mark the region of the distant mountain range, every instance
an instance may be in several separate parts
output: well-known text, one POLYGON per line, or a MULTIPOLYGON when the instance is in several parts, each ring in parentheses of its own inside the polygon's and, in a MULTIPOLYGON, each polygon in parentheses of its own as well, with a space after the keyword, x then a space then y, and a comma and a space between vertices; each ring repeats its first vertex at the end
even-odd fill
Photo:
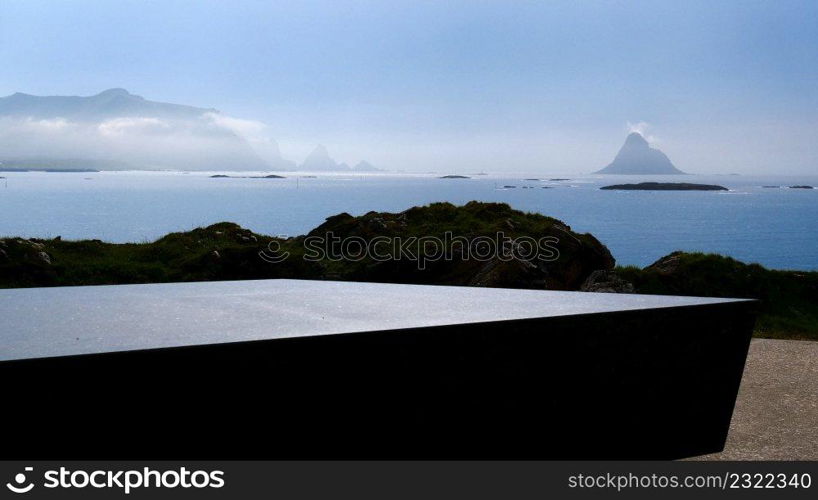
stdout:
POLYGON ((117 87, 92 96, 40 96, 18 93, 0 99, 0 164, 49 169, 61 168, 69 164, 73 167, 86 163, 106 169, 255 170, 376 171, 372 165, 362 162, 352 168, 331 159, 323 146, 319 146, 300 167, 282 157, 275 142, 269 138, 247 137, 242 132, 242 124, 264 125, 227 116, 214 109, 151 101, 117 87))
POLYGON ((595 173, 600 174, 618 174, 651 175, 685 174, 675 167, 664 153, 657 149, 651 148, 643 136, 637 132, 633 132, 626 138, 625 142, 612 163, 595 173))
POLYGON ((219 113, 216 109, 150 101, 120 88, 113 88, 92 96, 36 96, 18 92, 10 96, 0 99, 0 116, 14 115, 40 119, 62 118, 68 120, 94 121, 127 116, 178 119, 196 119, 207 113, 219 113))
POLYGON ((371 172, 382 171, 365 161, 361 161, 353 167, 351 167, 345 163, 339 163, 330 157, 326 147, 322 145, 318 145, 307 157, 300 166, 300 170, 320 172, 321 171, 334 171, 371 172))

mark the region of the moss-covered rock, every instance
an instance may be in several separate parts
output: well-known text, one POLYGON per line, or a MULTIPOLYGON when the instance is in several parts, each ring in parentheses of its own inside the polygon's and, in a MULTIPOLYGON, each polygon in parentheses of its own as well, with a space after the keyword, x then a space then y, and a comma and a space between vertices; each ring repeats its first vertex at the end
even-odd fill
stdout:
POLYGON ((0 239, 0 287, 13 287, 278 278, 332 279, 388 282, 559 289, 576 290, 594 270, 613 268, 614 260, 607 248, 591 235, 574 233, 564 222, 537 214, 519 212, 505 204, 470 202, 463 206, 441 203, 412 208, 400 213, 371 212, 358 217, 343 213, 331 217, 306 235, 288 239, 279 239, 255 233, 229 222, 167 235, 153 242, 140 244, 112 244, 94 240, 77 241, 0 239), (368 246, 380 238, 393 243, 380 246, 379 257, 369 252, 359 258, 334 258, 328 253, 321 258, 309 258, 308 242, 316 248, 321 237, 368 246), (537 254, 534 259, 521 253, 526 242, 544 240, 554 255, 537 254), (495 243, 496 249, 483 256, 477 247, 489 240, 495 243), (287 254, 289 258, 276 262, 273 257, 287 254), (401 246, 410 252, 400 253, 401 246))

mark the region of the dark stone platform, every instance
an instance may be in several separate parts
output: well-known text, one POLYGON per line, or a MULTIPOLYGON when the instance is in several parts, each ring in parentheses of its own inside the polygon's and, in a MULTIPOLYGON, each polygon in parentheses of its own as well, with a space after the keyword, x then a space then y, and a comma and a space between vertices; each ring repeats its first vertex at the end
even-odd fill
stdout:
POLYGON ((753 325, 753 302, 739 300, 385 284, 268 280, 255 281, 0 290, 0 384, 7 397, 2 419, 7 431, 0 458, 78 459, 83 458, 553 458, 676 458, 719 451, 724 445, 753 325))

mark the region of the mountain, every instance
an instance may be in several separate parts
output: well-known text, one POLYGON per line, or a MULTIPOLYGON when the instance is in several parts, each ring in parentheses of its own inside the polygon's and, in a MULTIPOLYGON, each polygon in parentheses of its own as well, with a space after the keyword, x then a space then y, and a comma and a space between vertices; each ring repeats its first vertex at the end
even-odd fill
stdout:
MULTIPOLYGON (((56 165, 66 158, 126 165, 130 168, 200 170, 265 170, 271 167, 238 132, 239 125, 247 122, 231 118, 214 109, 151 101, 117 87, 92 96, 40 96, 18 93, 0 99, 0 160, 47 160, 56 165)), ((271 145, 273 167, 289 166, 271 145)))
POLYGON ((331 158, 326 147, 319 144, 307 157, 300 166, 298 170, 307 171, 323 171, 346 172, 371 172, 382 171, 364 160, 352 167, 343 162, 339 163, 331 158))
POLYGON ((180 118, 195 119, 206 113, 219 113, 215 108, 201 108, 183 105, 151 101, 120 88, 113 88, 92 96, 40 96, 18 93, 0 99, 0 116, 19 116, 42 119, 61 118, 68 120, 95 120, 127 116, 134 116, 160 118, 180 118))
POLYGON ((685 174, 672 164, 666 155, 657 149, 651 148, 643 136, 636 132, 632 132, 628 137, 612 163, 595 173, 600 174, 633 174, 640 175, 685 174))
POLYGON ((339 164, 329 156, 329 154, 325 146, 319 144, 306 158, 300 167, 300 170, 313 171, 330 171, 349 170, 349 167, 344 164, 339 164))

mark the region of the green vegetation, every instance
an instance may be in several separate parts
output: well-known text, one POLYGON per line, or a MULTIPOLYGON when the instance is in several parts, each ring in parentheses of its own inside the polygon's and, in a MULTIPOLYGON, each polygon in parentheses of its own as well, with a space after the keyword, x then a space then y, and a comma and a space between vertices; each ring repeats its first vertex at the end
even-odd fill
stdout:
MULTIPOLYGON (((371 212, 357 218, 345 213, 331 217, 307 235, 282 240, 257 234, 230 222, 168 235, 156 241, 137 244, 113 244, 95 240, 76 241, 11 238, 0 239, 0 288, 283 278, 319 279, 568 290, 588 289, 593 271, 608 271, 596 285, 626 292, 632 283, 635 293, 755 298, 760 300, 756 335, 762 337, 818 340, 818 272, 776 271, 717 255, 675 252, 644 268, 614 267, 614 260, 606 248, 590 234, 578 234, 558 219, 513 210, 507 204, 471 202, 461 207, 441 202, 396 213, 371 212), (310 238, 331 236, 337 239, 355 239, 366 242, 385 237, 391 241, 433 237, 445 242, 441 258, 440 247, 414 244, 411 248, 418 256, 413 260, 400 255, 394 246, 379 246, 379 253, 391 256, 387 259, 304 259, 310 238), (496 257, 479 261, 464 254, 480 238, 496 238, 499 233, 509 239, 556 237, 559 258, 552 261, 526 261, 496 257), (290 257, 276 264, 262 257, 286 254, 290 257), (446 234, 462 239, 460 244, 447 240, 446 234)), ((514 242, 503 245, 503 253, 514 249, 514 242)))
POLYGON ((0 287, 23 287, 279 278, 328 279, 412 283, 564 289, 577 289, 593 270, 613 268, 614 261, 607 249, 591 235, 574 233, 569 226, 553 218, 513 210, 506 204, 472 202, 460 207, 444 202, 413 208, 397 214, 371 212, 357 218, 345 213, 331 217, 307 235, 283 240, 257 234, 231 223, 221 223, 187 232, 170 234, 154 242, 139 244, 111 244, 97 240, 79 241, 9 238, 0 240, 0 287), (304 260, 307 237, 355 238, 368 243, 379 236, 411 243, 411 238, 433 237, 445 242, 447 233, 466 240, 467 246, 479 238, 496 238, 499 232, 509 238, 524 236, 537 238, 552 237, 559 240, 560 258, 546 265, 493 257, 485 260, 463 258, 463 244, 446 243, 445 258, 434 254, 441 249, 432 245, 409 244, 409 248, 418 255, 418 259, 407 259, 390 246, 379 247, 379 252, 393 258, 332 259, 304 260), (276 263, 263 259, 259 253, 273 254, 269 248, 278 249, 277 255, 290 254, 286 260, 276 263))
POLYGON ((759 337, 818 340, 818 272, 805 272, 769 270, 757 264, 746 264, 731 258, 713 254, 674 252, 646 268, 620 267, 615 270, 617 274, 634 285, 636 293, 748 298, 759 299, 759 316, 754 334, 759 337))
POLYGON ((255 235, 234 224, 222 223, 188 232, 170 234, 154 242, 139 244, 110 244, 98 240, 66 241, 59 239, 37 239, 27 240, 16 238, 0 240, 0 287, 92 285, 206 280, 211 279, 237 279, 268 276, 261 274, 263 266, 242 273, 242 262, 259 260, 257 255, 259 245, 264 245, 272 238, 255 235), (229 270, 224 269, 224 260, 234 264, 229 270))

